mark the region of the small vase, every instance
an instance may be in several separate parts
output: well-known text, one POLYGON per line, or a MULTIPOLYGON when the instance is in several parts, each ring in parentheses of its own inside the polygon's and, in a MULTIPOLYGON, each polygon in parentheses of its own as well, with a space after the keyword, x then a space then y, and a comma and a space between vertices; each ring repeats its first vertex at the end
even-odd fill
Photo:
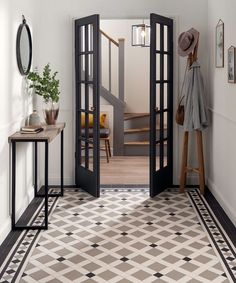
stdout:
POLYGON ((55 102, 48 100, 50 101, 44 101, 43 106, 44 119, 45 119, 47 125, 55 125, 58 117, 59 111, 59 103, 55 102))
POLYGON ((39 126, 41 125, 40 118, 36 110, 33 110, 33 113, 29 115, 28 125, 33 126, 39 126))

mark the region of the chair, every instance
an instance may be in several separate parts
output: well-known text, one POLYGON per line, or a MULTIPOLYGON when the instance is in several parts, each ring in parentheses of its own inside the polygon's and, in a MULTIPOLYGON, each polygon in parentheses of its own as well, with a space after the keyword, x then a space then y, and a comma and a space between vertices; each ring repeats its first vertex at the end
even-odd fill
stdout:
MULTIPOLYGON (((110 129, 108 128, 100 128, 100 141, 104 141, 104 146, 99 148, 107 153, 106 154, 107 163, 109 163, 109 159, 111 156, 110 139, 110 129)), ((89 138, 93 138, 93 129, 91 128, 89 128, 89 138)), ((85 136, 85 130, 84 127, 81 131, 82 136, 85 136)))

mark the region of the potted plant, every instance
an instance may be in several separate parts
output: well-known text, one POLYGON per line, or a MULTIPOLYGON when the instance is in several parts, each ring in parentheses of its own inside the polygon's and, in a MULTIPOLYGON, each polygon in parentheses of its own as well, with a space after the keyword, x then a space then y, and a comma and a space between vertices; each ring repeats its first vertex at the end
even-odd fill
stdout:
POLYGON ((30 87, 31 88, 33 88, 36 94, 42 96, 44 101, 43 107, 43 111, 45 120, 48 125, 53 125, 55 124, 58 117, 59 111, 59 94, 60 96, 59 87, 59 81, 56 77, 58 73, 59 72, 50 73, 52 72, 50 66, 49 62, 45 67, 44 67, 42 76, 41 77, 37 71, 33 72, 30 72, 27 77, 31 82, 30 87))

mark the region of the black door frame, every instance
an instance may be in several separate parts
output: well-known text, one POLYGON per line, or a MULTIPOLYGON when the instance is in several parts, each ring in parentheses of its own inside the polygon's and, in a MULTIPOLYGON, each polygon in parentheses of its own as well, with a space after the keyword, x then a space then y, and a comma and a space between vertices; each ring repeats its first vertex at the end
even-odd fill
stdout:
POLYGON ((96 197, 100 197, 100 138, 99 127, 100 105, 100 22, 99 15, 93 15, 75 20, 75 60, 76 98, 76 145, 75 168, 75 182, 76 186, 81 188, 96 197), (89 115, 93 114, 93 135, 91 139, 89 133, 89 115), (89 63, 89 56, 93 56, 93 74, 89 76, 89 69, 91 66, 89 63), (88 46, 91 39, 89 37, 89 24, 92 29, 92 42, 93 48, 90 50, 88 46), (85 116, 85 125, 84 132, 82 131, 81 120, 82 112, 85 116), (84 93, 85 105, 84 109, 82 109, 82 84, 84 87, 85 91, 84 93), (93 95, 93 104, 90 108, 89 101, 89 93, 92 89, 93 95), (90 152, 91 148, 93 153, 92 170, 90 170, 90 152), (84 56, 84 65, 85 69, 83 74, 81 57, 84 56), (83 149, 85 154, 85 164, 82 163, 82 153, 83 149), (84 26, 84 33, 82 36, 81 29, 84 26), (84 39, 84 50, 81 46, 84 39))
MULTIPOLYGON (((151 33, 150 56, 150 152, 150 162, 149 166, 150 176, 149 180, 150 188, 150 196, 153 197, 161 192, 169 186, 173 185, 173 20, 156 14, 150 14, 151 33), (168 50, 164 51, 164 39, 163 32, 164 26, 168 26, 168 50), (160 24, 160 50, 156 50, 156 24, 160 24), (160 108, 156 109, 156 88, 158 82, 160 85, 160 108), (156 79, 157 68, 156 63, 156 55, 160 53, 160 81, 156 79), (168 78, 164 81, 164 55, 168 56, 168 78), (164 83, 168 84, 168 90, 167 109, 164 109, 164 83), (160 118, 160 136, 157 140, 156 133, 156 118, 158 114, 160 118), (156 145, 159 144, 160 165, 160 169, 156 171, 156 156, 157 154, 156 145), (163 166, 164 158, 164 142, 167 142, 167 166, 163 166), (164 137, 164 113, 167 113, 167 137, 164 137)), ((81 52, 75 54, 76 68, 76 176, 75 180, 76 186, 84 189, 89 193, 96 197, 100 197, 100 161, 99 138, 100 82, 100 40, 99 15, 92 15, 75 21, 75 35, 78 28, 78 27, 93 24, 94 28, 93 40, 98 43, 94 45, 94 56, 93 89, 97 95, 93 98, 95 107, 91 110, 85 110, 86 119, 85 124, 88 125, 88 115, 91 111, 94 115, 93 158, 93 163, 94 173, 88 170, 88 165, 81 167, 81 141, 83 140, 81 136, 81 103, 77 97, 81 97, 81 89, 77 87, 82 83, 88 83, 89 79, 87 76, 82 82, 81 73, 77 71, 81 63, 80 58, 81 52)), ((91 143, 88 138, 88 129, 85 129, 85 144, 91 143)), ((79 37, 75 36, 75 45, 77 49, 79 45, 79 37)), ((85 51, 84 56, 92 53, 85 51)), ((90 152, 86 146, 85 152, 90 152)))
POLYGON ((150 196, 153 197, 165 190, 169 186, 173 186, 173 21, 172 19, 155 14, 151 14, 150 17, 151 34, 150 55, 150 168, 150 196), (160 25, 160 48, 157 50, 156 42, 157 38, 156 29, 156 24, 160 25), (167 84, 167 108, 164 108, 164 84, 167 84), (167 26, 167 50, 164 49, 164 26, 167 26), (164 113, 167 113, 167 137, 164 136, 164 113), (157 109, 157 85, 160 85, 160 107, 157 109), (164 56, 167 56, 167 78, 164 78, 164 56), (160 135, 157 139, 156 130, 157 117, 159 117, 160 129, 160 135), (164 165, 164 148, 166 142, 167 144, 167 166, 164 165), (159 147, 159 170, 157 170, 156 162, 157 152, 157 144, 159 147), (157 53, 160 56, 159 71, 157 65, 157 53), (160 71, 160 77, 157 81, 157 72, 160 71))

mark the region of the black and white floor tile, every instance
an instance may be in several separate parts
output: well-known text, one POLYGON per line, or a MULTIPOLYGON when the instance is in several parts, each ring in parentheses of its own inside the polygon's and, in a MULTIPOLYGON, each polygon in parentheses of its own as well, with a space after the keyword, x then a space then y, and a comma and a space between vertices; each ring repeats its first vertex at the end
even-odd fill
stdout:
POLYGON ((0 270, 0 282, 19 282, 23 283, 30 282, 66 283, 71 282, 95 282, 130 283, 143 282, 147 283, 156 282, 182 282, 198 283, 213 282, 217 283, 226 282, 236 282, 236 262, 235 249, 204 200, 197 190, 192 189, 186 194, 179 194, 176 189, 167 190, 155 198, 151 199, 147 188, 103 188, 99 200, 80 190, 67 190, 64 197, 57 200, 51 199, 51 207, 56 207, 51 215, 49 229, 41 232, 34 231, 24 232, 14 247, 0 270))

